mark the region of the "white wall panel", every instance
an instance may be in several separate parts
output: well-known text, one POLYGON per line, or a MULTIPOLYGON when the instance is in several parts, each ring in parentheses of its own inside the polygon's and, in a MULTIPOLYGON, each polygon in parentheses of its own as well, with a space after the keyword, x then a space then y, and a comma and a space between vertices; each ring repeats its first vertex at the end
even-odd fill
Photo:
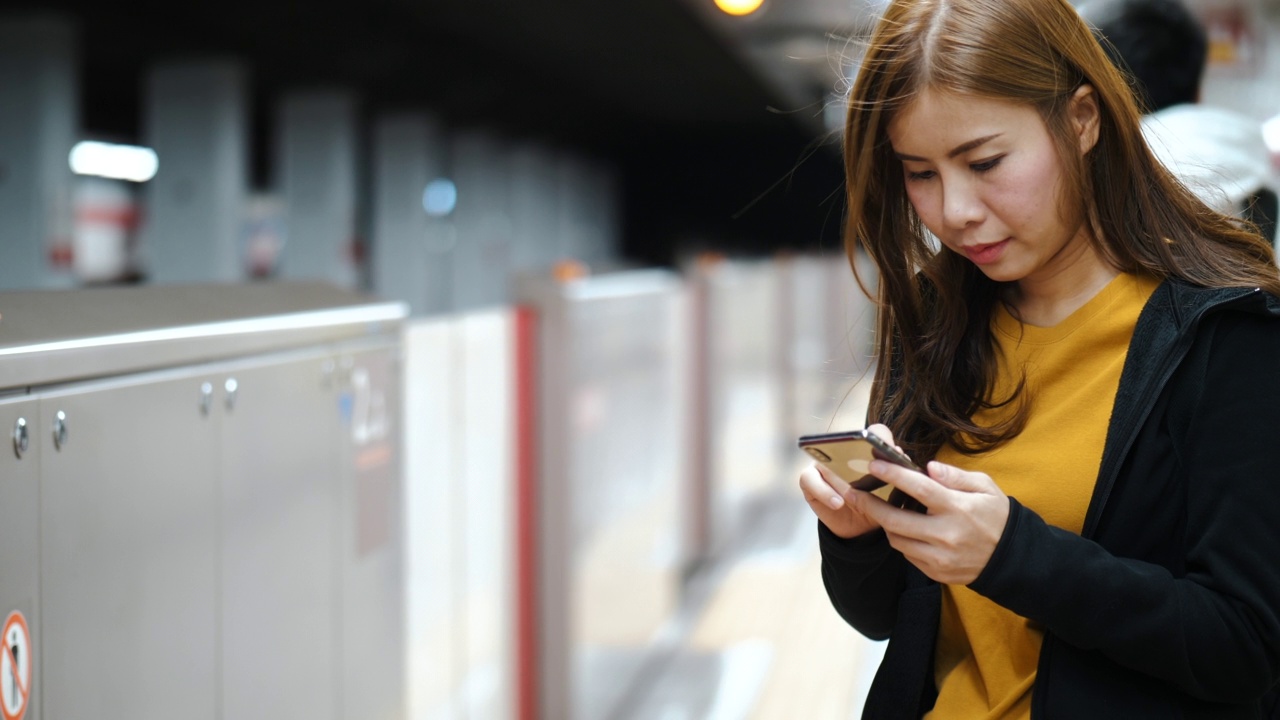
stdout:
MULTIPOLYGON (((875 323, 874 303, 858 287, 847 259, 842 253, 817 256, 795 256, 778 260, 782 336, 780 340, 782 371, 779 388, 782 407, 781 428, 785 437, 863 427, 858 398, 850 394, 862 379, 870 379, 875 323)), ((862 271, 874 291, 874 267, 865 256, 860 255, 862 271)))
POLYGON ((659 637, 673 613, 679 594, 681 551, 679 542, 680 490, 685 467, 686 389, 680 378, 687 369, 688 335, 684 288, 673 275, 660 271, 636 271, 584 278, 565 283, 531 279, 519 287, 519 298, 537 308, 539 335, 539 432, 538 567, 540 716, 581 720, 610 717, 660 651, 659 637))
POLYGON ((410 323, 405 330, 405 452, 407 667, 410 720, 440 720, 456 718, 451 704, 461 676, 458 633, 462 627, 462 606, 455 580, 463 522, 455 510, 462 502, 457 481, 461 465, 454 435, 458 400, 453 377, 455 362, 452 321, 444 318, 410 323))
POLYGON ((453 377, 462 390, 461 420, 458 446, 463 462, 455 480, 461 492, 465 525, 463 562, 460 575, 466 615, 466 631, 464 663, 467 718, 514 718, 515 568, 513 444, 514 415, 513 327, 510 310, 470 313, 458 319, 456 346, 459 351, 453 377))
POLYGON ((410 325, 406 334, 406 444, 410 718, 417 720, 514 717, 515 572, 512 378, 513 333, 511 311, 500 310, 423 320, 410 325))
POLYGON ((708 276, 709 360, 711 364, 709 401, 712 502, 711 545, 713 551, 738 533, 752 503, 775 489, 779 481, 783 449, 779 407, 780 395, 778 285, 775 264, 763 261, 735 261, 718 264, 708 276))

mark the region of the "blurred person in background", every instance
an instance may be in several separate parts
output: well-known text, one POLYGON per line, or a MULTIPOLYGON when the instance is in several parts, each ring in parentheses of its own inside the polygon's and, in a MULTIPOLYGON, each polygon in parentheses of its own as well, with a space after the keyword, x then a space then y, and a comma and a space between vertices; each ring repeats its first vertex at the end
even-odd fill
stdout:
POLYGON ((1143 133, 1156 156, 1208 204, 1221 212, 1238 215, 1254 223, 1265 237, 1275 242, 1278 209, 1277 182, 1259 123, 1240 113, 1199 103, 1208 54, 1207 31, 1180 0, 1088 0, 1080 4, 1079 12, 1104 39, 1103 48, 1118 67, 1129 72, 1134 91, 1148 113, 1142 120, 1143 133))
POLYGON ((872 430, 912 455, 923 473, 875 460, 868 471, 896 489, 891 502, 853 488, 819 464, 804 470, 798 484, 818 519, 823 581, 837 613, 867 637, 890 640, 863 710, 866 718, 1257 718, 1274 712, 1280 660, 1280 486, 1274 480, 1279 464, 1280 279, 1271 243, 1206 205, 1163 167, 1143 140, 1139 109, 1128 85, 1068 0, 892 0, 871 37, 849 101, 845 133, 848 250, 864 246, 880 271, 877 364, 868 415, 872 430))

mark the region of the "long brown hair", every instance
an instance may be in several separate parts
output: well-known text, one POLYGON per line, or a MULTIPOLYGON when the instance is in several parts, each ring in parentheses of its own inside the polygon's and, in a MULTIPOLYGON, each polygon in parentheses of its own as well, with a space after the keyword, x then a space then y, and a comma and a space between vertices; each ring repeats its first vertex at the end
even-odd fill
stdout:
POLYGON ((896 0, 889 5, 872 35, 850 96, 844 146, 848 211, 845 246, 852 265, 857 247, 864 247, 880 270, 877 363, 870 416, 893 426, 908 453, 921 460, 932 458, 945 443, 970 454, 990 449, 1021 432, 1029 407, 1021 385, 1011 397, 991 398, 996 377, 996 348, 989 322, 1006 289, 964 258, 929 241, 907 197, 901 164, 894 156, 885 130, 891 118, 926 87, 1020 103, 1036 108, 1054 139, 1065 178, 1058 209, 1062 216, 1089 222, 1097 251, 1120 271, 1162 278, 1174 277, 1205 287, 1260 287, 1280 296, 1280 277, 1271 245, 1243 223, 1213 211, 1186 189, 1156 160, 1141 136, 1138 108, 1128 86, 1067 0, 896 0), (1081 155, 1067 115, 1068 99, 1084 84, 1094 87, 1100 111, 1098 141, 1089 153, 1081 155), (991 428, 970 421, 979 409, 1011 404, 1006 421, 991 428))

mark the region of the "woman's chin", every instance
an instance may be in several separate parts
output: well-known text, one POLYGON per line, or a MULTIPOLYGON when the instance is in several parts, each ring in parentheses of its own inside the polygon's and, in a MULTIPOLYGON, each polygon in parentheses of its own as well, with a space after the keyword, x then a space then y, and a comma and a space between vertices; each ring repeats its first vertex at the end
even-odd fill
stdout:
POLYGON ((1018 271, 1018 269, 1007 263, 993 263, 995 264, 981 265, 977 266, 982 273, 991 280, 997 282, 1015 282, 1022 279, 1025 274, 1018 271))

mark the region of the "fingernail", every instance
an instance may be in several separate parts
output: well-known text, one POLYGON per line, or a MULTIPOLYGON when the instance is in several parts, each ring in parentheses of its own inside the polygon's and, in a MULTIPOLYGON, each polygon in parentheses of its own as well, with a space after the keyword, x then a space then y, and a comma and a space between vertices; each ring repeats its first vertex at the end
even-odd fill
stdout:
POLYGON ((868 469, 871 474, 878 474, 882 472, 886 469, 885 462, 878 460, 874 460, 869 464, 868 469))
POLYGON ((835 509, 839 509, 843 506, 844 502, 841 497, 837 495, 829 498, 828 502, 829 506, 835 509))

